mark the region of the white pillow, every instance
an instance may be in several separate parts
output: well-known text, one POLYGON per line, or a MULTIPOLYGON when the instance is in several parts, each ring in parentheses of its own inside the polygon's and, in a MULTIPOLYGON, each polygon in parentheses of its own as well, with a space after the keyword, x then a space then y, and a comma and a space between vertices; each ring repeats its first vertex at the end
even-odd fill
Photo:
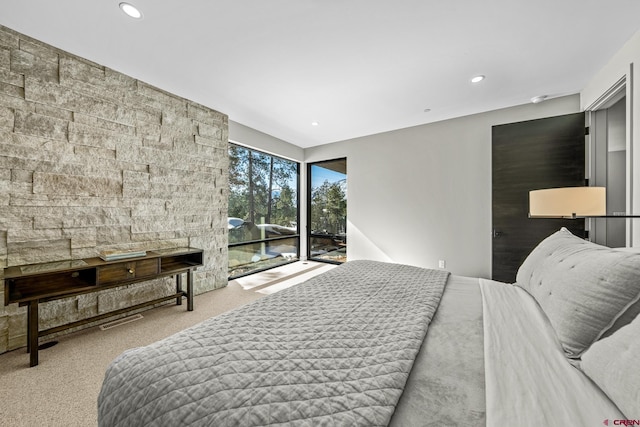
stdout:
POLYGON ((568 357, 577 358, 596 340, 631 321, 640 310, 640 254, 636 253, 619 251, 589 242, 573 235, 565 227, 541 242, 531 253, 519 268, 516 278, 516 285, 521 287, 534 297, 549 319, 568 357))
POLYGON ((637 317, 633 322, 621 328, 612 335, 593 344, 582 356, 581 368, 609 397, 627 418, 634 419, 640 418, 640 317, 637 317))

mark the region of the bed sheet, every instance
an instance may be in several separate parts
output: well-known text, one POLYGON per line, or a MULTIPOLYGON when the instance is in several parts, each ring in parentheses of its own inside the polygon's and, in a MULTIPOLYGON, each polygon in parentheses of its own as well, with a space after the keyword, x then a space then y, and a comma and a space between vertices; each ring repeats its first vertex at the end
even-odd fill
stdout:
POLYGON ((523 427, 578 425, 583 426, 602 425, 603 421, 611 419, 624 419, 623 415, 601 390, 584 374, 569 362, 547 317, 532 297, 521 288, 498 282, 480 279, 480 287, 483 297, 487 426, 517 425, 523 427))

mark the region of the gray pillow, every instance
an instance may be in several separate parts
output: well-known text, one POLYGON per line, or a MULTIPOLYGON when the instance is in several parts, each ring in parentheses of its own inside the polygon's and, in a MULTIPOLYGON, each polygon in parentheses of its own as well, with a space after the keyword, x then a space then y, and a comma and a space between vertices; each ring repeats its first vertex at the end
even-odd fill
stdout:
POLYGON ((577 358, 595 341, 632 320, 640 309, 640 254, 636 253, 619 251, 589 242, 573 235, 565 227, 541 242, 531 253, 519 268, 516 278, 516 285, 522 288, 534 297, 549 319, 568 357, 577 358))
POLYGON ((609 397, 627 418, 640 418, 640 316, 631 323, 623 327, 612 335, 593 344, 582 356, 581 368, 609 397))

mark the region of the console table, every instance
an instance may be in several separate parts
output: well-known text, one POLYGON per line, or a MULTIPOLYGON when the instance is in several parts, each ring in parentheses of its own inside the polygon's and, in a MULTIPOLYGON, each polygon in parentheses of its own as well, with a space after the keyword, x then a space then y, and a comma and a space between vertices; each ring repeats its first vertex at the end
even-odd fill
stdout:
POLYGON ((145 256, 108 261, 98 258, 92 258, 8 267, 4 269, 5 293, 5 306, 15 302, 28 308, 27 350, 30 355, 30 367, 38 365, 38 338, 64 330, 176 298, 176 304, 181 306, 183 297, 187 298, 187 311, 193 311, 193 270, 203 265, 203 250, 193 248, 174 248, 163 250, 148 251, 145 256), (41 331, 39 330, 38 311, 38 303, 99 291, 110 288, 150 280, 160 277, 176 275, 176 293, 139 304, 41 331), (187 291, 182 290, 182 273, 187 275, 187 291))

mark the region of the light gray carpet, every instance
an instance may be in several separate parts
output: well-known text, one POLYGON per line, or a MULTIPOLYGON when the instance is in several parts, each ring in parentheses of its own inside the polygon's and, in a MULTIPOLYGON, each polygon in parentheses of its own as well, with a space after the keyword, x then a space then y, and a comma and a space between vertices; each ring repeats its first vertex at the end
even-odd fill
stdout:
MULTIPOLYGON (((40 351, 38 366, 29 369, 29 358, 24 348, 0 355, 0 424, 7 427, 36 426, 78 426, 85 427, 97 425, 97 415, 96 402, 106 368, 111 361, 126 349, 146 345, 214 316, 264 296, 264 294, 251 289, 245 290, 237 283, 231 282, 227 287, 194 297, 195 311, 186 312, 186 303, 180 306, 169 305, 142 312, 145 318, 104 331, 97 327, 56 338, 59 343, 53 347, 40 351)), ((255 275, 252 279, 260 289, 264 288, 266 278, 275 274, 272 270, 267 276, 255 275)), ((309 269, 316 266, 312 263, 308 264, 309 269)), ((316 267, 318 273, 324 270, 316 267)))

